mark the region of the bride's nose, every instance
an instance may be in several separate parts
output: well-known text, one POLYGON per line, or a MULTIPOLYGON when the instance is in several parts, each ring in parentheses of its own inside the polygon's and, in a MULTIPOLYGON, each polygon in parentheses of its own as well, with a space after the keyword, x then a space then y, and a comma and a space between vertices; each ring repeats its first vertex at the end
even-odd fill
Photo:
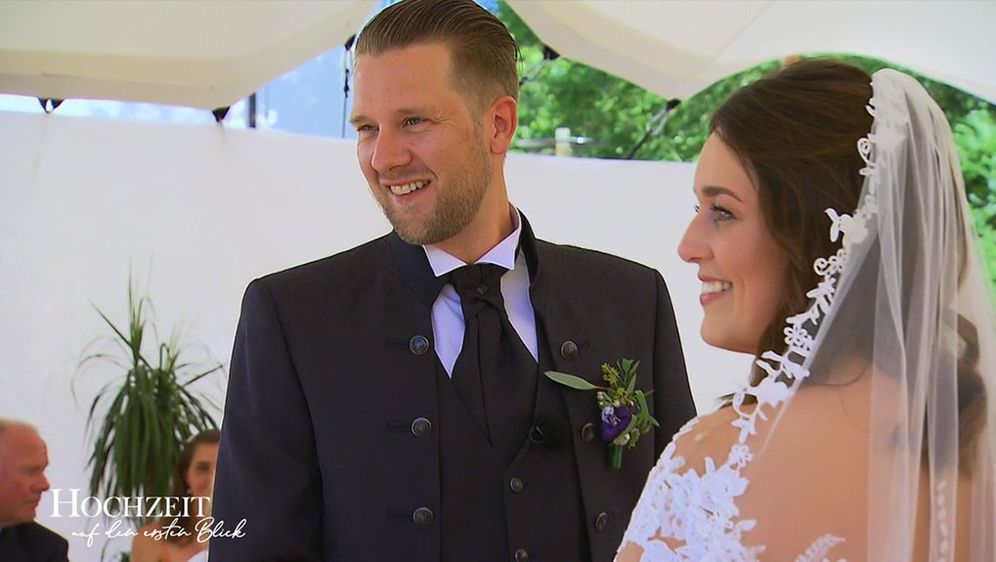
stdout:
POLYGON ((692 219, 683 235, 678 247, 678 254, 680 258, 686 262, 693 263, 697 263, 710 256, 710 251, 706 240, 699 225, 699 221, 700 217, 697 213, 692 219))

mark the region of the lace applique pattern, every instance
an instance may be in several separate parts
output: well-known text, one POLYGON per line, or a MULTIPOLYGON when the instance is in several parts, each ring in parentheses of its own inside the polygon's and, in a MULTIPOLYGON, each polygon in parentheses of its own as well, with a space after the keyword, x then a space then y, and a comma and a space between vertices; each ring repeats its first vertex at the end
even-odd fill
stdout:
MULTIPOLYGON (((844 541, 842 538, 827 534, 813 542, 804 554, 796 558, 794 562, 830 562, 826 556, 831 549, 844 541)), ((838 560, 838 562, 847 562, 843 560, 838 560)))
MULTIPOLYGON (((676 454, 676 442, 691 431, 698 419, 690 421, 674 437, 649 475, 647 483, 634 511, 620 548, 631 542, 644 550, 641 560, 647 562, 685 562, 707 560, 738 562, 756 561, 765 546, 742 544, 742 534, 756 527, 756 519, 741 519, 736 501, 746 490, 749 483, 740 472, 754 457, 747 438, 757 434, 758 423, 768 420, 768 415, 786 400, 809 374, 805 364, 813 349, 816 331, 832 305, 838 280, 851 251, 869 236, 878 208, 877 192, 881 178, 876 177, 876 146, 886 148, 901 140, 895 121, 884 120, 876 113, 901 114, 887 110, 876 112, 876 99, 873 95, 866 108, 881 127, 857 142, 858 153, 866 164, 859 172, 868 178, 866 194, 853 215, 842 214, 833 209, 825 210, 830 220, 829 238, 833 243, 841 239, 841 246, 834 255, 814 260, 813 269, 822 279, 807 295, 811 300, 811 306, 803 313, 787 318, 784 330, 786 349, 782 354, 766 351, 755 364, 767 374, 757 384, 746 386, 734 395, 731 403, 738 417, 730 423, 740 431, 724 463, 717 466, 712 458, 706 456, 703 474, 686 466, 685 458, 676 454), (748 396, 755 397, 755 406, 749 410, 744 408, 748 396)), ((833 548, 846 541, 840 537, 827 534, 816 539, 795 562, 830 562, 827 556, 833 548)))
MULTIPOLYGON (((675 454, 677 440, 692 431, 697 423, 697 418, 688 422, 677 434, 664 451, 647 479, 655 484, 646 487, 635 510, 625 538, 640 545, 644 550, 643 560, 672 562, 694 560, 727 560, 733 562, 747 562, 756 558, 762 547, 744 548, 740 541, 742 533, 753 528, 755 523, 752 519, 731 523, 740 514, 733 500, 746 490, 747 481, 739 475, 739 469, 728 463, 717 468, 711 458, 706 460, 705 471, 700 475, 693 469, 682 472, 686 459, 675 454), (684 544, 673 550, 662 540, 654 537, 668 537, 684 544), (636 541, 634 537, 648 537, 643 541, 636 541)), ((742 456, 737 459, 744 464, 749 461, 749 452, 734 447, 742 456)))

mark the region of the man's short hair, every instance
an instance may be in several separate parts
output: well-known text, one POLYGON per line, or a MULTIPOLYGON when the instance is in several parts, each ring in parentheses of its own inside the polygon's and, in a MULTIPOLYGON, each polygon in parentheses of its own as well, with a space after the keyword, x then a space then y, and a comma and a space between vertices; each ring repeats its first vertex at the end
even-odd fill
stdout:
POLYGON ((38 431, 36 427, 26 422, 7 418, 0 417, 0 457, 2 457, 5 447, 5 439, 4 435, 7 429, 13 427, 20 427, 38 433, 38 431))
POLYGON ((356 55, 378 55, 387 51, 437 41, 445 42, 449 46, 452 56, 452 77, 457 88, 469 95, 468 102, 473 103, 474 108, 481 111, 499 97, 507 95, 518 99, 518 76, 517 71, 518 47, 504 24, 497 18, 472 0, 406 0, 388 7, 375 16, 361 31, 356 46, 356 55))

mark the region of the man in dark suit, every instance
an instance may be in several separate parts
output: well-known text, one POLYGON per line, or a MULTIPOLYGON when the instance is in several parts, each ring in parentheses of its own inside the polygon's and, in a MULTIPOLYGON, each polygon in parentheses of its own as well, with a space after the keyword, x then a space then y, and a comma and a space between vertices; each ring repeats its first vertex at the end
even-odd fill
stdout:
POLYGON ((671 436, 694 412, 671 305, 662 276, 649 268, 601 253, 536 240, 528 221, 509 203, 502 170, 517 121, 516 45, 501 22, 469 0, 410 0, 388 7, 366 26, 358 40, 352 121, 358 133, 357 155, 373 194, 394 227, 392 234, 334 256, 253 281, 246 292, 233 354, 213 512, 229 529, 245 518, 242 538, 212 539, 211 562, 276 560, 377 561, 603 561, 611 559, 648 473, 671 436), (599 437, 600 412, 594 394, 561 387, 541 375, 546 370, 568 371, 602 385, 600 365, 623 358, 640 360, 638 387, 654 390, 648 407, 661 425, 625 452, 621 470, 610 468, 607 445, 599 437))
POLYGON ((66 562, 68 558, 68 544, 65 539, 41 525, 34 522, 37 506, 43 492, 50 488, 44 472, 48 462, 46 445, 34 428, 21 422, 0 419, 0 559, 4 562, 66 562))

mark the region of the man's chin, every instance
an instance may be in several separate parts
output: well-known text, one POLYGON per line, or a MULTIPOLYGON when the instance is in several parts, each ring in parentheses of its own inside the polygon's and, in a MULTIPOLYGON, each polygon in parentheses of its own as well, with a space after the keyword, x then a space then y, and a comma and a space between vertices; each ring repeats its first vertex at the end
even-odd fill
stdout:
POLYGON ((35 520, 37 516, 37 503, 36 505, 26 510, 22 513, 20 518, 22 522, 29 522, 35 520))
POLYGON ((415 220, 411 217, 402 217, 402 213, 384 206, 382 208, 386 217, 397 235, 404 241, 410 244, 417 245, 431 244, 434 242, 426 242, 427 236, 427 230, 421 221, 415 220))
POLYGON ((9 526, 11 527, 24 524, 29 523, 35 520, 37 515, 37 510, 31 509, 33 510, 15 513, 11 519, 3 520, 5 519, 0 518, 0 528, 9 526), (2 522, 6 520, 6 523, 2 522))
POLYGON ((406 242, 413 245, 431 245, 438 244, 448 239, 453 236, 445 233, 436 232, 421 225, 415 226, 404 224, 392 223, 393 228, 400 238, 406 242))
POLYGON ((411 245, 421 245, 423 246, 437 244, 438 242, 419 233, 413 233, 410 231, 395 228, 395 231, 402 240, 411 245))

